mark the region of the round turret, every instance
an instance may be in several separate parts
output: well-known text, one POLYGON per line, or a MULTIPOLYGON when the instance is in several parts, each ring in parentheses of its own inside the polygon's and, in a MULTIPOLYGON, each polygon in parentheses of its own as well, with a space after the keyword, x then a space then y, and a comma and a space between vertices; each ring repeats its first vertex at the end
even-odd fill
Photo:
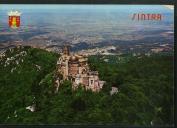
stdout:
POLYGON ((69 46, 65 45, 63 49, 63 53, 64 55, 68 55, 68 57, 70 53, 69 50, 69 46))

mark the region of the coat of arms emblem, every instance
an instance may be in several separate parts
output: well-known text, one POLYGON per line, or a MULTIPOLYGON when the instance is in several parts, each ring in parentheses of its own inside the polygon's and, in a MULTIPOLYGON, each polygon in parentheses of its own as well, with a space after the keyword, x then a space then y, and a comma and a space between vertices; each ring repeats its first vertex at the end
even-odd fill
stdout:
POLYGON ((21 13, 18 11, 10 11, 9 13, 8 11, 9 20, 8 18, 9 22, 9 27, 13 28, 17 28, 20 27, 20 17, 21 13))

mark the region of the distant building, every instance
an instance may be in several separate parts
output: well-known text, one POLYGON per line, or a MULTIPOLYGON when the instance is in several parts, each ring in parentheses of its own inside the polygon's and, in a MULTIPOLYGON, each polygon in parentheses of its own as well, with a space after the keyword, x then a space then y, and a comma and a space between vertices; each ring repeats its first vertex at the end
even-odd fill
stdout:
POLYGON ((118 92, 118 88, 116 87, 112 87, 110 93, 110 95, 117 94, 118 92))
POLYGON ((86 91, 87 89, 91 89, 93 91, 99 91, 102 87, 105 82, 104 81, 100 81, 98 75, 98 71, 90 71, 87 61, 89 59, 85 56, 76 54, 72 55, 70 55, 69 47, 64 45, 63 52, 57 63, 57 72, 58 72, 63 75, 63 80, 71 80, 73 84, 73 87, 74 89, 78 87, 79 84, 85 87, 86 91))
POLYGON ((161 48, 155 48, 150 50, 153 51, 151 52, 157 53, 161 52, 165 49, 161 48))

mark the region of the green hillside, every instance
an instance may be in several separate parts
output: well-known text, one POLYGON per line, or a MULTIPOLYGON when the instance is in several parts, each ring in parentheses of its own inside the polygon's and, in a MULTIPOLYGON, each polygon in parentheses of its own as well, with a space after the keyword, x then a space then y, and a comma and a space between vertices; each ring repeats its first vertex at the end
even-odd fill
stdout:
POLYGON ((120 125, 143 125, 141 126, 150 125, 171 125, 174 123, 173 116, 174 111, 173 100, 173 92, 174 88, 173 83, 173 56, 170 54, 164 54, 153 55, 149 57, 145 56, 141 58, 126 56, 120 58, 116 56, 89 56, 89 64, 92 70, 98 70, 101 79, 107 81, 107 82, 104 86, 102 91, 98 93, 94 93, 90 91, 85 91, 81 86, 77 91, 72 91, 70 81, 65 81, 59 89, 59 93, 54 93, 54 88, 52 85, 57 60, 59 55, 42 50, 28 47, 24 48, 16 48, 13 50, 7 50, 5 58, 1 59, 0 64, 0 114, 0 123, 11 124, 69 124, 73 123, 80 124, 108 124, 112 123, 120 125), (118 93, 111 96, 109 92, 112 86, 118 87, 119 91, 118 93), (32 112, 25 107, 35 105, 36 111, 32 112), (106 59, 109 61, 104 61, 106 59))

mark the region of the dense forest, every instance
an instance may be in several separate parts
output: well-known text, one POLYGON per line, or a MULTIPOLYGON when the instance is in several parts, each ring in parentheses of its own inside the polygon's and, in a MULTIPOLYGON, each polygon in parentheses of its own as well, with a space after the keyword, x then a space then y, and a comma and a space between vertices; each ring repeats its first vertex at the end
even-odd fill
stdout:
POLYGON ((72 90, 70 81, 64 81, 60 88, 58 93, 54 93, 53 81, 57 60, 59 56, 58 54, 39 49, 28 47, 16 48, 6 51, 6 57, 1 58, 0 65, 0 114, 0 123, 3 124, 77 124, 107 124, 130 125, 150 126, 151 125, 173 125, 174 123, 173 115, 174 111, 173 98, 174 85, 173 84, 173 54, 156 54, 149 56, 134 57, 129 55, 115 56, 104 56, 98 55, 89 57, 89 63, 91 70, 98 70, 100 79, 107 81, 100 92, 93 92, 86 90, 80 86, 76 91, 72 90), (118 94, 110 95, 111 86, 118 87, 118 94), (35 110, 33 113, 25 108, 31 105, 35 105, 35 110))

